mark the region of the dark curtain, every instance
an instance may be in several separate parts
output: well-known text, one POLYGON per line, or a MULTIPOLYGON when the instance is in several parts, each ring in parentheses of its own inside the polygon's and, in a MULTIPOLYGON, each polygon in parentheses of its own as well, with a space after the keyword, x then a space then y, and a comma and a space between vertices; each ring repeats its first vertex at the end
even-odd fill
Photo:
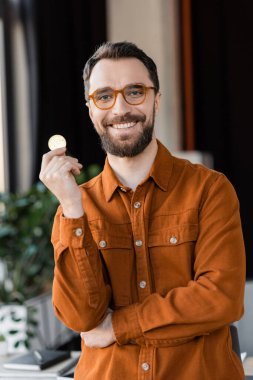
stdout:
POLYGON ((214 157, 215 169, 223 172, 231 180, 237 192, 241 207, 241 213, 247 256, 247 278, 253 278, 253 259, 252 255, 253 249, 253 201, 251 191, 251 183, 253 183, 253 167, 252 150, 253 130, 252 125, 253 51, 252 35, 253 15, 253 0, 243 0, 239 2, 235 0, 192 0, 193 42, 194 86, 196 133, 196 149, 211 152, 214 157))
POLYGON ((10 190, 13 191, 23 187, 23 183, 22 174, 25 178, 25 182, 32 183, 36 164, 35 160, 36 152, 37 131, 38 89, 37 82, 38 78, 37 71, 37 59, 36 34, 34 28, 35 17, 33 0, 24 0, 20 1, 10 0, 0 0, 0 15, 2 19, 4 27, 5 69, 6 78, 5 78, 7 114, 7 122, 8 168, 6 168, 9 175, 9 182, 10 190), (25 125, 21 120, 20 115, 23 111, 28 121, 25 125), (22 81, 27 74, 27 79, 22 87, 22 81), (26 169, 25 174, 21 173, 22 169, 26 169), (28 150, 23 147, 28 145, 28 150), (29 108, 23 107, 29 104, 29 108), (22 123, 22 129, 19 127, 22 123))
POLYGON ((84 99, 84 93, 82 77, 83 66, 96 47, 106 40, 106 13, 105 0, 0 0, 1 17, 4 21, 5 35, 7 102, 9 161, 10 191, 20 190, 18 178, 23 175, 20 169, 28 152, 31 157, 31 174, 28 186, 38 180, 42 153, 48 152, 47 141, 52 134, 63 134, 67 140, 69 152, 80 159, 84 166, 93 163, 103 164, 104 158, 97 136, 89 119, 84 99), (17 63, 13 54, 14 49, 12 35, 15 25, 20 25, 24 34, 24 52, 28 75, 28 84, 29 117, 30 125, 27 138, 29 140, 28 149, 24 149, 20 152, 17 132, 20 127, 15 117, 15 105, 20 96, 16 94, 15 79, 13 69, 17 63))
POLYGON ((39 57, 39 120, 37 148, 37 175, 40 165, 41 155, 48 151, 47 142, 49 137, 53 134, 63 134, 67 140, 69 152, 80 160, 84 166, 93 163, 103 163, 104 155, 100 147, 99 141, 88 116, 88 110, 85 105, 82 73, 85 62, 99 44, 106 40, 105 0, 73 0, 36 0, 37 20, 36 25, 38 39, 39 57))

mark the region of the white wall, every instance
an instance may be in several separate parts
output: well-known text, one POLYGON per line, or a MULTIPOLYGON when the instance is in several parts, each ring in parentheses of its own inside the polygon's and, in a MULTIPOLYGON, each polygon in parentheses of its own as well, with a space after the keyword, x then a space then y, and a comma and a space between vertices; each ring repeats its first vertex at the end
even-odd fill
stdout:
POLYGON ((107 0, 107 26, 108 40, 114 42, 126 40, 134 43, 152 57, 157 65, 162 95, 162 99, 160 112, 156 122, 157 137, 170 149, 175 151, 181 149, 181 105, 180 82, 179 45, 178 20, 178 0, 107 0))
POLYGON ((28 70, 28 57, 24 26, 17 20, 12 26, 11 34, 12 44, 12 58, 14 63, 12 67, 12 73, 14 89, 14 104, 15 140, 17 143, 15 147, 16 161, 17 168, 16 177, 17 188, 22 192, 27 190, 32 183, 34 160, 32 153, 32 128, 31 121, 32 105, 29 98, 30 94, 29 92, 30 82, 32 80, 28 70))
POLYGON ((244 315, 242 319, 236 323, 236 325, 238 329, 239 340, 241 352, 247 352, 248 357, 249 356, 253 356, 253 322, 252 324, 253 318, 253 296, 252 298, 253 290, 253 281, 247 281, 246 283, 244 301, 244 305, 245 309, 244 311, 244 315))
MULTIPOLYGON (((7 131, 6 108, 6 98, 5 77, 5 73, 4 50, 4 32, 3 23, 0 18, 0 193, 8 189, 8 177, 6 171, 7 166, 8 168, 7 156, 7 152, 8 148, 7 143, 7 131)), ((0 211, 1 213, 1 208, 0 211)))

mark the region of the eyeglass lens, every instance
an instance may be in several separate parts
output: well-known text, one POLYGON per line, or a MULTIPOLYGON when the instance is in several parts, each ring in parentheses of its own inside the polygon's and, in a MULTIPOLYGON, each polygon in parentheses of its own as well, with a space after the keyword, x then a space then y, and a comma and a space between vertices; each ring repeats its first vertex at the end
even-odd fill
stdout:
POLYGON ((94 94, 94 100, 97 105, 101 108, 105 107, 106 108, 113 104, 117 95, 117 93, 121 92, 126 102, 130 104, 138 104, 142 102, 144 100, 145 96, 145 86, 140 84, 132 84, 134 85, 129 85, 127 86, 123 89, 118 91, 111 88, 104 88, 100 90, 97 90, 94 94))

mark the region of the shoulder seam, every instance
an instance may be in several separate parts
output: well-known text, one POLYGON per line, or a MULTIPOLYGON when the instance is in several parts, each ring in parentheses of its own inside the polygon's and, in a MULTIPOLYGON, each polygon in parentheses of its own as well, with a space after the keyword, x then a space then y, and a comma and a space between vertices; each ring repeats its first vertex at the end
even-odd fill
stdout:
POLYGON ((204 194, 203 195, 202 201, 199 208, 201 210, 203 206, 203 205, 207 198, 209 193, 211 190, 211 189, 218 180, 223 177, 223 179, 226 179, 226 177, 223 173, 215 171, 212 172, 216 174, 215 178, 214 175, 212 179, 212 180, 209 186, 206 190, 204 194))

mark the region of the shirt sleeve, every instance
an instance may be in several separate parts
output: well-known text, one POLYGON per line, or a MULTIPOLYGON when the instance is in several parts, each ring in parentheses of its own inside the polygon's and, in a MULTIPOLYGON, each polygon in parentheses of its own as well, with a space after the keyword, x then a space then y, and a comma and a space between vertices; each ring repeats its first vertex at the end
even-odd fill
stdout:
POLYGON ((164 296, 157 293, 150 294, 142 303, 131 305, 115 311, 112 319, 114 331, 119 344, 125 344, 132 340, 139 344, 168 345, 175 345, 183 343, 196 337, 207 334, 225 325, 240 319, 243 313, 243 306, 245 279, 245 253, 240 219, 238 199, 232 186, 225 176, 219 175, 210 188, 199 212, 199 233, 195 248, 194 277, 185 287, 174 288, 164 296))
POLYGON ((53 304, 56 314, 61 321, 70 328, 76 331, 87 331, 94 328, 103 320, 111 298, 111 289, 104 279, 103 268, 98 249, 93 239, 88 223, 86 215, 80 218, 75 219, 67 218, 63 216, 61 207, 59 207, 55 217, 52 233, 52 243, 54 247, 55 261, 55 268, 53 284, 53 304))

